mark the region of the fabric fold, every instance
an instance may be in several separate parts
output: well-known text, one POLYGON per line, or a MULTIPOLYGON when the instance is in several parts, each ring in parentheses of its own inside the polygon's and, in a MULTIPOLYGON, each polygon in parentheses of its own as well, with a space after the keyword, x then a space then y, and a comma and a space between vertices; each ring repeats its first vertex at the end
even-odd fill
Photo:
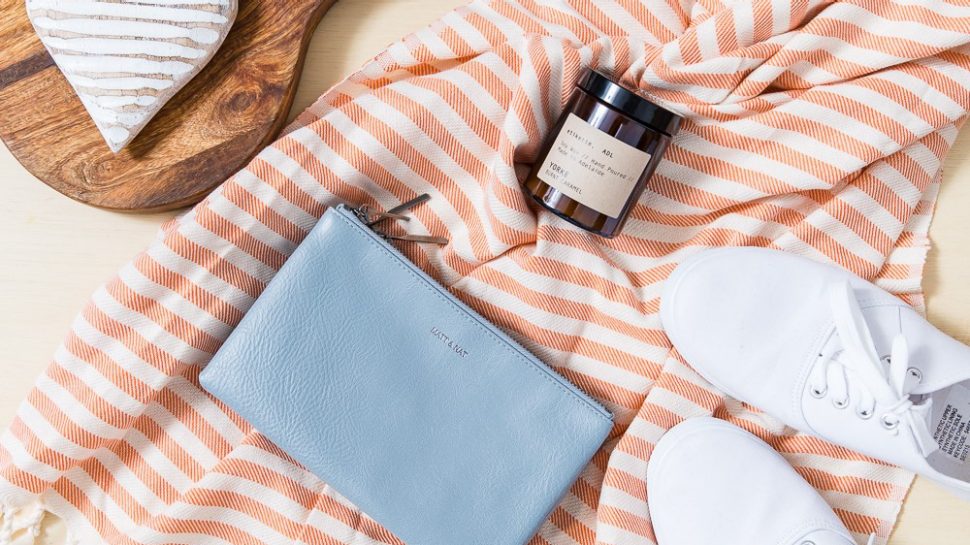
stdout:
POLYGON ((387 209, 422 192, 434 195, 407 226, 412 233, 449 236, 446 248, 401 247, 414 262, 617 415, 611 437, 531 543, 621 544, 652 540, 644 478, 652 447, 664 431, 686 417, 710 414, 730 420, 766 439, 819 489, 861 541, 873 531, 885 543, 912 475, 788 429, 714 390, 677 358, 657 319, 659 286, 678 262, 706 246, 762 245, 837 263, 923 308, 920 283, 942 163, 970 107, 970 10, 956 2, 633 0, 547 2, 521 1, 474 2, 396 43, 321 97, 273 144, 187 214, 164 226, 158 239, 95 294, 0 442, 0 501, 13 508, 38 498, 84 541, 132 545, 163 543, 397 543, 396 539, 198 387, 197 374, 325 209, 342 201, 387 209), (610 72, 687 119, 620 238, 597 239, 529 206, 518 186, 585 65, 610 72))

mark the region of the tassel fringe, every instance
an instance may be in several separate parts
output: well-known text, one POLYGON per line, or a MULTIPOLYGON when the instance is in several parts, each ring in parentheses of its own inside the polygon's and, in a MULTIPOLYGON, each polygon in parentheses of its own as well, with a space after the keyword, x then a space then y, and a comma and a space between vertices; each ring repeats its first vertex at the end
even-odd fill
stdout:
POLYGON ((37 544, 42 532, 42 525, 48 511, 40 501, 23 507, 13 507, 5 505, 0 505, 0 545, 12 545, 16 539, 17 545, 33 545, 37 544))

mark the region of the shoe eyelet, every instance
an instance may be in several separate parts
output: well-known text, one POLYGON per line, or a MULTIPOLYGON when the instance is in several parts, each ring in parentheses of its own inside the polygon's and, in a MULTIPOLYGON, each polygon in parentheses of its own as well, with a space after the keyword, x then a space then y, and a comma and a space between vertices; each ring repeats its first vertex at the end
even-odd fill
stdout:
POLYGON ((869 419, 874 415, 874 411, 870 409, 858 409, 856 412, 857 416, 865 420, 869 419))
POLYGON ((823 398, 827 392, 827 387, 820 388, 816 386, 812 386, 810 389, 810 393, 814 398, 819 399, 823 398))
POLYGON ((832 405, 839 409, 844 409, 848 407, 851 401, 847 397, 843 399, 832 399, 832 405))
POLYGON ((900 422, 899 419, 889 414, 881 416, 880 422, 883 428, 890 431, 894 430, 898 427, 900 422))
POLYGON ((907 371, 909 375, 914 378, 918 382, 922 382, 923 375, 920 369, 914 367, 910 367, 907 371))

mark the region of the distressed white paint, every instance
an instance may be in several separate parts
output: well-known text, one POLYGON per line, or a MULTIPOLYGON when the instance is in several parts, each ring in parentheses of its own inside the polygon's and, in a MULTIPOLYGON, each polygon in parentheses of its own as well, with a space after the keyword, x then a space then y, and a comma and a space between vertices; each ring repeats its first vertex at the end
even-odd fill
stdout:
POLYGON ((235 0, 27 0, 28 13, 36 31, 59 67, 76 91, 112 151, 117 152, 130 142, 172 96, 203 68, 221 45, 235 18, 238 8, 235 0))

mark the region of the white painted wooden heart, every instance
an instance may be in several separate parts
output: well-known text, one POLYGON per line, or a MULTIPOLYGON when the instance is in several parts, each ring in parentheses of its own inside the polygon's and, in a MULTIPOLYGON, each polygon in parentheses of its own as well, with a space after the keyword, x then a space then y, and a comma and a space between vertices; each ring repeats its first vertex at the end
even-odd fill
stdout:
POLYGON ((28 15, 37 33, 60 69, 77 93, 112 151, 118 152, 134 138, 163 106, 172 97, 206 65, 222 44, 238 12, 238 0, 27 0, 28 15))

